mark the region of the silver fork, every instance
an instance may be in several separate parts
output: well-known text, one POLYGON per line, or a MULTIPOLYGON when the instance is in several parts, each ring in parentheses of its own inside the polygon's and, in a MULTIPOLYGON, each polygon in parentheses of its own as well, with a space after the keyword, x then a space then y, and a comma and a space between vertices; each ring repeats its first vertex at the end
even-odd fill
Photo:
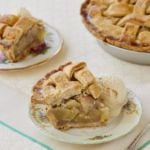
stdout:
POLYGON ((135 149, 137 145, 140 140, 150 127, 150 123, 145 126, 147 127, 143 127, 145 128, 140 131, 140 132, 129 145, 126 150, 135 150, 135 149))

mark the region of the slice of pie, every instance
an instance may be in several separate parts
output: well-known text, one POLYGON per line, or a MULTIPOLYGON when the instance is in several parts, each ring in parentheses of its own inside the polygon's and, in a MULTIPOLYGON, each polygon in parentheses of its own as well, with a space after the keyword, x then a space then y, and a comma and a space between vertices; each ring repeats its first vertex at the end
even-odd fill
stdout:
POLYGON ((83 22, 89 31, 95 36, 99 39, 110 44, 127 49, 137 51, 150 52, 150 0, 86 0, 83 4, 81 8, 81 13, 83 20, 83 22))
POLYGON ((33 94, 31 100, 33 106, 39 104, 44 104, 48 106, 46 116, 51 124, 56 128, 62 130, 66 130, 70 128, 96 127, 107 124, 110 115, 109 113, 109 109, 102 101, 101 96, 102 92, 102 88, 100 84, 98 79, 96 79, 92 73, 88 70, 85 62, 74 63, 71 62, 59 67, 59 69, 53 71, 47 74, 44 78, 37 82, 37 83, 33 88, 33 94))
POLYGON ((0 16, 0 51, 1 49, 7 59, 11 62, 16 62, 21 60, 30 54, 32 48, 37 47, 44 43, 45 28, 41 20, 39 20, 33 17, 26 12, 27 13, 21 13, 17 15, 8 15, 0 16))

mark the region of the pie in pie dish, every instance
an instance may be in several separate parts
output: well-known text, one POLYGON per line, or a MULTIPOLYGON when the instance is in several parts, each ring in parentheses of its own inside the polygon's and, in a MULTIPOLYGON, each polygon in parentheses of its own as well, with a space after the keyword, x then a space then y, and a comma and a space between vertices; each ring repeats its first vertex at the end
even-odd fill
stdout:
POLYGON ((14 15, 6 15, 0 16, 0 49, 8 60, 10 61, 8 62, 16 62, 21 60, 30 54, 30 50, 34 48, 41 47, 41 45, 45 45, 44 42, 45 29, 43 24, 42 21, 35 18, 31 16, 27 10, 24 10, 19 13, 20 14, 14 15))
POLYGON ((107 43, 123 48, 136 51, 143 52, 150 52, 150 0, 86 0, 83 4, 81 8, 81 13, 83 20, 83 22, 89 31, 99 39, 107 43))
POLYGON ((56 128, 62 130, 66 130, 70 128, 96 127, 99 126, 106 125, 112 118, 117 117, 120 113, 123 107, 127 102, 127 91, 122 81, 116 78, 112 77, 103 77, 98 79, 91 73, 87 67, 85 62, 74 63, 70 62, 61 66, 56 70, 54 70, 49 73, 43 78, 37 82, 33 88, 33 94, 31 98, 31 102, 33 107, 37 105, 41 104, 46 106, 46 116, 51 124, 56 128))

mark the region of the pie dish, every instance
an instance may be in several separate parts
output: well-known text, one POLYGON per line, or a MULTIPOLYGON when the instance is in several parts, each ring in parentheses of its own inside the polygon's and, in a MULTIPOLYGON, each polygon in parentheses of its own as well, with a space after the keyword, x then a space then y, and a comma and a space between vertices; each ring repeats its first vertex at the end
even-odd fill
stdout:
POLYGON ((49 47, 42 49, 37 48, 37 51, 34 52, 22 60, 14 63, 10 63, 1 52, 0 55, 0 70, 1 72, 12 71, 16 71, 28 69, 34 68, 38 66, 46 63, 50 61, 49 60, 55 56, 62 50, 63 44, 63 40, 61 36, 57 30, 53 27, 46 23, 44 23, 45 31, 45 38, 44 40, 47 46, 49 47))
POLYGON ((0 49, 3 53, 9 62, 14 63, 12 62, 17 62, 23 59, 28 56, 31 52, 33 50, 39 48, 46 48, 45 41, 44 42, 45 36, 45 28, 43 23, 41 20, 37 19, 29 14, 30 13, 24 10, 24 13, 22 13, 22 12, 17 15, 15 15, 13 14, 0 16, 0 49))
POLYGON ((63 130, 67 130, 71 128, 95 127, 107 125, 111 120, 119 116, 121 112, 124 105, 128 102, 127 97, 127 91, 125 86, 123 82, 117 78, 113 77, 106 77, 96 78, 87 67, 85 62, 74 63, 70 62, 61 66, 56 70, 54 70, 49 73, 43 78, 37 82, 33 88, 33 94, 31 98, 31 103, 33 107, 41 104, 45 105, 45 110, 49 123, 53 125, 56 129, 63 130))
POLYGON ((149 22, 150 18, 149 13, 150 15, 150 1, 148 0, 86 0, 83 4, 81 8, 81 13, 83 20, 83 22, 89 31, 98 38, 98 39, 115 46, 131 50, 141 52, 150 52, 150 29, 149 31, 150 24, 149 22))

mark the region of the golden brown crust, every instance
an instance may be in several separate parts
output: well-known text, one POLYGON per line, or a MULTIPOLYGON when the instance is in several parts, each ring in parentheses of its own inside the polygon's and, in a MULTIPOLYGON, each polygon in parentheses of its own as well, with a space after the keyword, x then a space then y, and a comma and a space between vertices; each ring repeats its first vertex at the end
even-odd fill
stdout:
POLYGON ((69 64, 63 68, 63 70, 69 78, 72 78, 75 72, 79 71, 81 69, 85 68, 86 66, 85 62, 79 62, 81 63, 73 64, 69 64))
POLYGON ((143 29, 147 31, 150 26, 149 22, 147 21, 150 20, 150 19, 149 15, 145 14, 146 5, 148 5, 149 1, 147 0, 137 0, 133 3, 132 1, 123 1, 109 0, 105 1, 101 0, 87 0, 82 4, 81 9, 81 14, 83 22, 89 31, 98 39, 110 44, 123 48, 130 50, 141 52, 150 52, 150 37, 146 36, 142 34, 140 36, 140 32, 141 34, 143 29), (140 39, 146 39, 144 40, 148 42, 142 42, 144 41, 140 39), (120 15, 119 17, 116 15, 120 15), (108 3, 110 4, 105 4, 108 3), (101 5, 104 4, 106 5, 101 5))
POLYGON ((14 27, 21 28, 25 34, 35 23, 36 25, 37 21, 31 18, 27 17, 20 17, 16 23, 15 23, 14 27))
POLYGON ((6 24, 2 23, 0 23, 0 37, 1 37, 6 26, 6 24))
POLYGON ((73 63, 71 61, 65 64, 60 66, 59 69, 60 70, 62 70, 67 66, 73 63))
POLYGON ((13 26, 17 21, 18 20, 18 16, 12 15, 3 15, 5 16, 0 16, 0 23, 3 23, 9 26, 13 26))

